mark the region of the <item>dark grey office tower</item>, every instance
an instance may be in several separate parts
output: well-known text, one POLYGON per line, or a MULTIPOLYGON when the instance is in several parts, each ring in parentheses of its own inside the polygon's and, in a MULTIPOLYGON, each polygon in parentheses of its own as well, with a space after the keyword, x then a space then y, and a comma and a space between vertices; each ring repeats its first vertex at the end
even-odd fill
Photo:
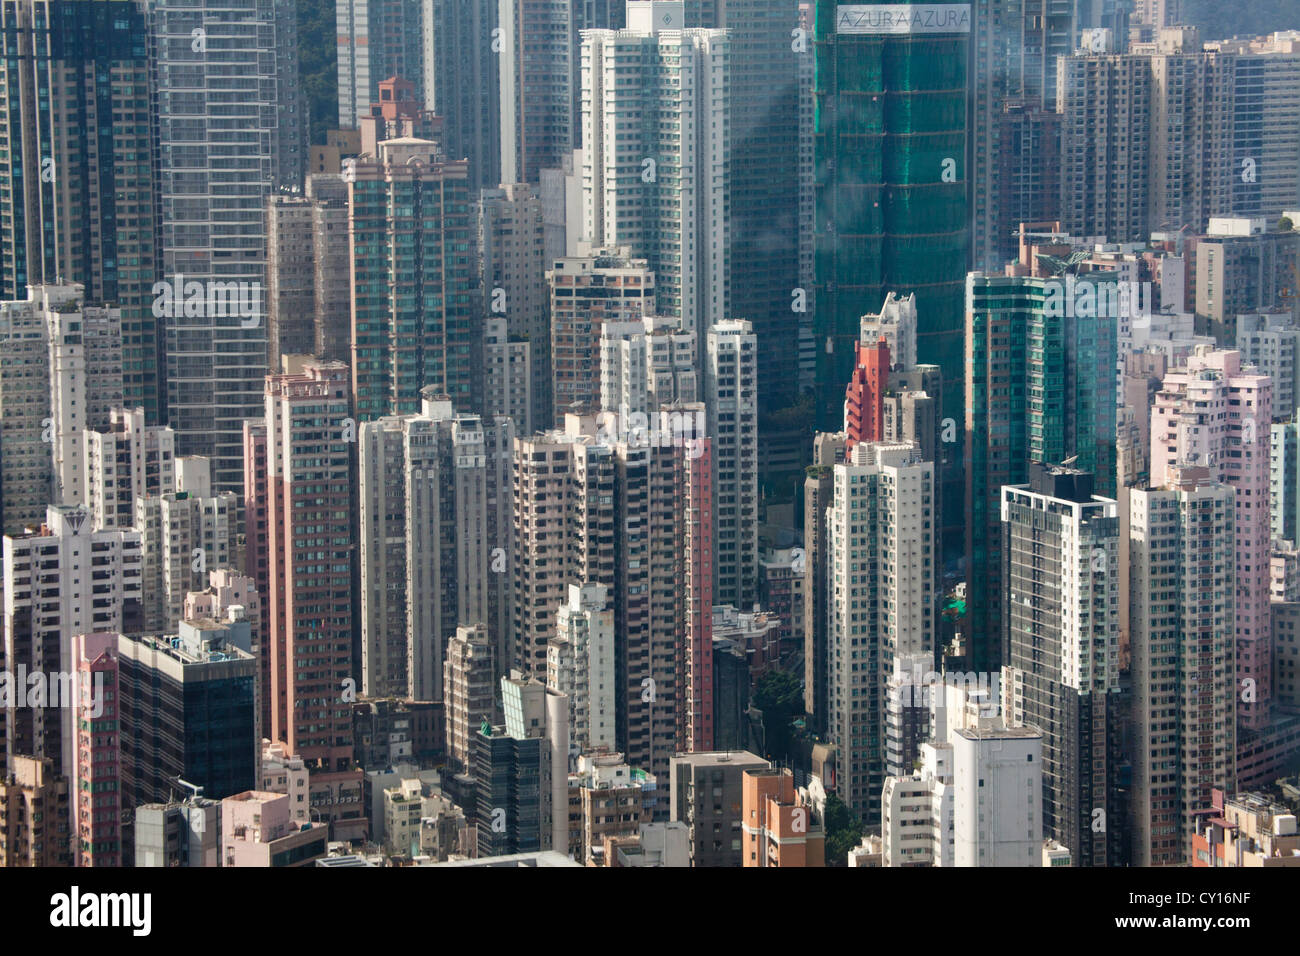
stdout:
POLYGON ((475 821, 478 857, 541 851, 542 828, 549 825, 549 821, 543 822, 542 805, 543 789, 541 781, 546 757, 546 740, 539 738, 518 739, 507 734, 504 727, 483 727, 473 737, 472 771, 476 782, 475 821))
POLYGON ((725 750, 740 750, 749 745, 749 721, 747 714, 749 699, 750 673, 746 649, 740 642, 716 637, 713 641, 713 701, 714 745, 725 750))
POLYGON ((686 823, 688 830, 692 867, 740 867, 742 863, 741 843, 743 776, 745 771, 770 769, 768 762, 748 751, 717 751, 679 755, 670 761, 670 821, 686 823))
POLYGON ((158 185, 152 145, 148 43, 142 6, 133 0, 8 0, 0 5, 0 210, 0 300, 25 300, 28 284, 74 282, 85 286, 85 304, 121 307, 124 399, 127 408, 144 407, 147 424, 158 424, 165 419, 165 396, 159 391, 163 365, 160 324, 152 309, 154 284, 160 267, 158 185))
POLYGON ((1116 781, 1121 737, 1119 665, 1119 523, 1117 502, 1094 495, 1092 475, 1077 469, 1031 463, 1029 484, 1002 487, 1003 642, 1008 723, 1038 726, 1043 732, 1043 833, 1069 847, 1078 866, 1120 866, 1127 849, 1116 781))
POLYGON ((260 747, 256 694, 257 661, 249 651, 250 627, 248 620, 218 622, 207 620, 182 622, 179 636, 172 638, 119 638, 122 806, 125 811, 147 803, 167 802, 183 791, 177 778, 202 788, 202 795, 215 800, 258 787, 260 747))
POLYGON ((425 26, 423 52, 424 106, 444 119, 445 152, 450 159, 468 159, 470 194, 476 196, 481 189, 494 188, 501 182, 500 57, 499 9, 496 0, 429 0, 424 5, 425 26))

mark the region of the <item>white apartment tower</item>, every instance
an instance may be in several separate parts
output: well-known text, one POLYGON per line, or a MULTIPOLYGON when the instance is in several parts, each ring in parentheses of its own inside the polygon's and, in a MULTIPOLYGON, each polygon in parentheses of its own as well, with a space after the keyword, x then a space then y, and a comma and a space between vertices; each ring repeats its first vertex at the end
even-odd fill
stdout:
POLYGON ((1070 847, 1082 866, 1106 866, 1119 859, 1118 826, 1104 821, 1120 813, 1114 802, 1118 731, 1119 657, 1119 523, 1117 502, 1093 494, 1093 476, 1077 469, 1031 463, 1029 485, 1001 487, 1002 546, 1005 566, 1003 631, 1003 711, 1010 725, 1032 725, 1042 730, 1044 771, 1043 833, 1070 847))
POLYGON ((855 811, 875 818, 885 774, 887 706, 884 696, 897 659, 935 653, 937 565, 934 543, 934 464, 923 460, 916 444, 863 443, 855 445, 850 462, 834 465, 834 492, 826 516, 828 576, 828 734, 839 747, 840 794, 855 811))
POLYGON ((1211 804, 1212 790, 1235 791, 1236 701, 1234 626, 1237 599, 1234 489, 1210 476, 1210 468, 1203 465, 1171 468, 1162 487, 1129 491, 1130 634, 1133 682, 1133 864, 1138 866, 1191 865, 1195 814, 1211 804))
POLYGON ((3 529, 13 531, 41 522, 49 503, 83 504, 85 489, 83 430, 108 428, 111 409, 122 404, 123 387, 121 316, 117 308, 82 307, 82 285, 30 286, 27 300, 0 303, 0 413, 5 423, 4 449, 0 462, 0 496, 3 500, 3 529))
POLYGON ((443 647, 461 625, 484 625, 495 643, 505 622, 509 598, 509 502, 499 464, 514 437, 511 420, 500 417, 487 424, 481 416, 454 414, 451 401, 430 386, 423 392, 423 410, 419 415, 386 417, 362 424, 359 431, 360 525, 363 689, 368 696, 408 696, 417 700, 438 700, 444 689, 443 647))
POLYGON ((136 499, 175 491, 176 471, 173 430, 167 426, 146 425, 144 409, 113 408, 107 429, 100 431, 90 429, 84 430, 84 485, 87 495, 86 503, 96 528, 129 528, 134 526, 136 499))
POLYGON ((570 748, 572 756, 616 749, 616 684, 614 608, 607 603, 608 588, 601 584, 569 585, 567 602, 557 610, 556 636, 549 641, 547 652, 547 688, 568 696, 570 707, 570 748))
POLYGON ((757 340, 750 322, 743 320, 725 320, 709 328, 704 363, 704 399, 707 411, 707 435, 712 439, 715 468, 714 497, 714 603, 746 607, 756 599, 758 576, 758 415, 757 340))
POLYGON ((730 39, 726 30, 684 29, 685 15, 682 0, 655 0, 628 5, 628 29, 582 31, 582 141, 583 237, 597 245, 630 247, 634 255, 646 258, 657 279, 657 314, 681 318, 683 331, 697 336, 726 317, 729 261, 728 162, 730 39))

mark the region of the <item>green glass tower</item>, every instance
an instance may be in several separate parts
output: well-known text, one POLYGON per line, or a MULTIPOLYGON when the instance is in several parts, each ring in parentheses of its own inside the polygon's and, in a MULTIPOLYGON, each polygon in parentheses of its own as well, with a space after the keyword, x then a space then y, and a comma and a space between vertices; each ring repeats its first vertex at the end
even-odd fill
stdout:
MULTIPOLYGON (((917 295, 919 362, 941 367, 944 415, 960 421, 963 396, 963 286, 970 258, 967 184, 968 66, 971 14, 970 4, 848 4, 817 0, 814 27, 815 270, 816 394, 818 427, 833 430, 840 428, 845 387, 852 371, 861 315, 878 311, 888 292, 917 295)), ((945 555, 959 553, 961 464, 955 443, 947 445, 940 476, 945 486, 945 555)))
POLYGON ((969 362, 965 386, 966 432, 965 554, 967 574, 969 663, 973 670, 993 670, 1003 662, 1001 601, 1003 568, 1000 494, 1002 486, 1027 483, 1030 461, 1056 465, 1073 458, 1073 466, 1094 475, 1096 493, 1110 498, 1115 494, 1116 381, 1117 353, 1115 309, 1125 307, 1116 275, 1092 273, 1087 276, 1017 277, 973 273, 968 277, 965 347, 969 362))

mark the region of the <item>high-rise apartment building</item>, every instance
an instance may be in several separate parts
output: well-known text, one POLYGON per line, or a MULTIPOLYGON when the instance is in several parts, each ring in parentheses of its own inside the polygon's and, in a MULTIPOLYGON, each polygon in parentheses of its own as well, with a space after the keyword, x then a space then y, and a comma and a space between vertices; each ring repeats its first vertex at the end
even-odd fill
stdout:
POLYGON ((121 717, 120 669, 117 649, 119 635, 111 633, 75 634, 72 644, 73 669, 78 681, 81 699, 75 704, 76 746, 77 759, 74 778, 76 843, 77 866, 82 867, 119 867, 124 865, 122 781, 120 753, 121 717))
MULTIPOLYGON (((1295 286, 1300 264, 1300 234, 1271 229, 1267 219, 1211 218, 1205 235, 1198 237, 1195 252, 1195 310, 1199 332, 1215 336, 1223 347, 1242 346, 1242 314, 1256 314, 1262 311, 1293 315, 1293 303, 1285 299, 1286 290, 1295 286)), ((1246 319, 1246 327, 1258 327, 1246 319)))
POLYGON ((237 498, 231 491, 216 495, 179 491, 137 499, 134 527, 141 539, 144 592, 144 631, 155 634, 173 634, 183 618, 187 594, 207 587, 209 569, 230 568, 235 560, 238 546, 237 498))
POLYGON ((886 729, 885 675, 893 673, 895 660, 908 655, 934 655, 937 624, 937 569, 933 463, 922 461, 917 446, 859 443, 845 463, 833 465, 833 495, 826 518, 827 604, 827 724, 829 737, 838 747, 838 792, 848 807, 870 819, 878 819, 880 794, 885 775, 886 729))
POLYGON ((407 138, 379 143, 376 155, 358 158, 349 188, 349 226, 352 279, 352 368, 355 409, 358 421, 369 421, 384 415, 405 415, 419 412, 421 388, 436 384, 462 412, 479 412, 482 333, 477 303, 473 249, 473 215, 465 161, 448 161, 432 141, 407 138))
POLYGON ((83 431, 86 504, 91 513, 95 528, 130 528, 135 526, 136 499, 172 492, 176 486, 176 468, 173 430, 168 426, 146 425, 144 409, 113 408, 110 412, 109 426, 102 432, 88 428, 83 431))
POLYGON ((1129 848, 1120 845, 1124 822, 1118 796, 1119 700, 1119 521, 1116 501, 1092 494, 1092 476, 1082 470, 1033 463, 1028 484, 1002 487, 1003 642, 1006 652, 1002 681, 1003 712, 1009 725, 1032 725, 1042 731, 1043 775, 1042 832, 1069 847, 1079 866, 1121 865, 1129 848))
POLYGON ((352 563, 355 559, 349 513, 351 441, 344 431, 351 428, 348 367, 338 362, 308 362, 298 370, 267 376, 265 389, 267 554, 268 558, 268 649, 271 659, 271 710, 268 736, 305 761, 311 775, 311 804, 319 808, 322 821, 332 822, 334 835, 361 833, 364 827, 361 771, 354 768, 351 711, 343 696, 350 680, 357 687, 352 667, 352 563))
MULTIPOLYGON (((730 173, 728 124, 732 115, 729 82, 730 39, 722 30, 683 30, 683 3, 652 0, 629 4, 629 27, 621 31, 585 31, 582 48, 582 125, 583 237, 597 246, 626 247, 655 273, 656 314, 680 318, 683 331, 697 336, 732 313, 727 313, 731 230, 736 225, 727 207, 730 173)), ((781 161, 792 168, 795 156, 786 154, 781 161)), ((747 157, 749 166, 762 166, 758 157, 747 157)), ((783 204, 792 207, 797 197, 790 193, 783 204)), ((789 288, 777 294, 782 302, 791 296, 789 288)), ((764 314, 775 308, 769 299, 763 303, 764 314)), ((761 247, 760 236, 749 237, 752 246, 761 247)), ((765 170, 755 176, 777 175, 780 170, 765 170)), ((786 273, 793 278, 793 256, 786 273)))
POLYGON ((826 511, 834 497, 834 465, 844 461, 846 439, 843 433, 818 433, 813 440, 814 455, 804 483, 804 517, 803 564, 805 598, 804 645, 804 708, 818 733, 824 733, 827 725, 827 677, 828 589, 827 532, 826 511))
POLYGON ((613 587, 617 542, 615 533, 613 449, 587 436, 555 431, 515 439, 514 481, 513 598, 509 665, 540 677, 545 673, 547 642, 554 632, 555 613, 566 600, 569 583, 594 583, 613 587))
POLYGON ((1271 720, 1272 659, 1269 602, 1270 508, 1269 481, 1272 410, 1272 385, 1270 379, 1244 364, 1238 351, 1217 351, 1208 346, 1199 346, 1183 367, 1168 371, 1152 408, 1150 486, 1159 489, 1171 480, 1173 469, 1188 465, 1208 467, 1209 477, 1233 487, 1235 494, 1235 595, 1233 619, 1236 647, 1237 714, 1239 727, 1259 731, 1271 720))
POLYGON ((566 413, 576 403, 594 409, 601 403, 601 340, 605 325, 637 321, 653 312, 656 278, 644 258, 632 258, 627 249, 588 249, 578 256, 556 259, 546 275, 550 298, 552 395, 556 427, 561 427, 566 413))
POLYGON ((556 635, 548 642, 546 680, 547 687, 565 695, 569 700, 570 749, 574 755, 616 750, 616 677, 614 608, 607 606, 608 587, 598 584, 568 586, 568 601, 557 610, 556 635))
POLYGON ((242 434, 243 420, 260 417, 263 381, 267 373, 267 329, 265 312, 266 196, 280 187, 301 187, 305 166, 305 126, 298 98, 295 8, 285 0, 162 0, 149 6, 151 67, 156 86, 162 238, 162 275, 154 290, 153 312, 164 332, 168 423, 175 429, 178 454, 210 457, 215 489, 241 492, 243 483, 242 434))
MULTIPOLYGON (((85 507, 50 505, 43 525, 20 535, 7 535, 3 538, 5 667, 12 673, 68 675, 74 671, 73 640, 78 634, 139 633, 142 619, 141 546, 139 533, 131 530, 95 530, 85 507)), ((18 753, 52 760, 52 772, 72 778, 75 772, 77 735, 76 709, 48 694, 43 706, 18 707, 8 712, 6 750, 11 762, 18 753)))
POLYGON ((0 412, 4 421, 4 448, 0 455, 0 495, 3 499, 4 528, 16 531, 41 520, 49 503, 75 505, 85 502, 87 480, 83 431, 109 428, 112 409, 123 404, 121 314, 118 308, 86 306, 83 286, 72 284, 30 287, 26 300, 0 303, 0 412))
POLYGON ((134 0, 109 0, 93 3, 70 0, 15 0, 0 9, 0 136, 7 160, 0 172, 0 246, 4 265, 0 269, 0 300, 21 299, 28 285, 69 281, 84 285, 86 305, 116 307, 121 310, 123 383, 127 407, 144 407, 147 424, 159 424, 166 418, 162 329, 152 305, 161 261, 157 171, 152 144, 150 65, 145 7, 134 0))
POLYGON ((315 274, 313 250, 314 201, 304 196, 275 194, 268 197, 266 203, 266 236, 267 248, 265 286, 268 362, 268 370, 281 369, 281 356, 314 354, 315 343, 315 274))
POLYGON ((456 414, 449 399, 426 387, 420 415, 387 417, 361 425, 359 442, 362 675, 361 689, 369 696, 407 696, 415 700, 439 700, 443 691, 444 645, 460 626, 485 625, 495 647, 500 648, 501 632, 509 619, 510 475, 497 467, 500 457, 509 454, 514 436, 512 421, 500 417, 488 423, 477 415, 456 414))
POLYGON ((446 735, 448 756, 453 766, 464 772, 470 769, 473 736, 484 721, 495 723, 497 678, 494 660, 494 646, 485 625, 459 626, 455 635, 448 642, 446 653, 443 700, 447 726, 446 735))
MULTIPOLYGON (((801 241, 811 241, 812 219, 800 220, 801 200, 806 200, 806 212, 811 215, 811 190, 800 192, 799 163, 806 158, 811 173, 811 124, 806 128, 807 141, 800 140, 804 122, 812 124, 812 103, 800 112, 798 70, 801 64, 811 67, 814 56, 806 35, 796 42, 794 9, 786 0, 685 0, 685 27, 725 31, 728 46, 725 72, 728 79, 726 184, 727 244, 725 316, 742 317, 752 322, 758 343, 758 369, 765 386, 765 403, 774 410, 788 407, 799 398, 799 324, 813 312, 811 276, 800 277, 801 241)), ((697 326, 702 334, 708 324, 697 326)))
POLYGON ((1133 863, 1142 866, 1191 863, 1191 839, 1197 812, 1209 803, 1213 788, 1235 789, 1236 699, 1234 615, 1237 595, 1234 488, 1212 478, 1205 464, 1167 468, 1163 487, 1129 490, 1130 643, 1132 649, 1134 746, 1133 751, 1133 863))
POLYGON ((1235 215, 1274 219, 1294 204, 1300 185, 1300 139, 1289 123, 1260 122, 1300 96, 1300 40, 1285 33, 1266 40, 1237 40, 1203 44, 1195 27, 1173 26, 1157 30, 1152 42, 1134 44, 1127 53, 1116 52, 1113 36, 1097 30, 1094 45, 1057 60, 1061 147, 1061 221, 1074 234, 1105 236, 1119 242, 1145 240, 1149 233, 1186 227, 1202 231, 1211 217, 1235 215))
POLYGON ((574 86, 575 5, 569 0, 498 0, 498 33, 493 35, 491 47, 499 67, 500 181, 510 183, 539 183, 541 169, 558 167, 575 146, 574 86))
POLYGON ((978 0, 970 5, 972 41, 971 64, 973 99, 968 155, 971 171, 972 266, 977 270, 996 271, 1015 255, 1013 232, 1019 222, 1054 218, 1058 200, 1056 121, 1057 83, 1056 60, 1074 52, 1083 22, 1081 5, 1071 0, 978 0))
POLYGON ((758 422, 759 397, 756 337, 751 323, 744 320, 726 320, 711 326, 705 339, 703 396, 708 415, 707 434, 711 440, 714 465, 714 603, 747 606, 754 601, 758 582, 758 422))
POLYGON ((10 760, 10 770, 0 781, 0 865, 7 867, 69 867, 75 864, 69 819, 70 791, 68 777, 55 774, 51 758, 16 756, 10 760))
POLYGON ((371 104, 380 99, 379 84, 394 75, 414 83, 417 98, 422 102, 425 97, 425 60, 423 11, 420 6, 399 0, 336 0, 339 127, 345 129, 358 129, 371 104))
POLYGON ((550 343, 542 203, 536 187, 518 183, 483 190, 479 195, 478 224, 479 269, 483 297, 482 312, 504 318, 509 338, 527 341, 530 364, 529 398, 535 421, 516 420, 520 433, 527 434, 550 427, 551 396, 550 343))
POLYGON ((466 3, 461 0, 432 0, 424 5, 423 60, 424 106, 444 119, 445 151, 450 158, 468 160, 470 195, 477 195, 482 189, 491 189, 501 182, 500 57, 503 42, 499 27, 499 2, 466 3))

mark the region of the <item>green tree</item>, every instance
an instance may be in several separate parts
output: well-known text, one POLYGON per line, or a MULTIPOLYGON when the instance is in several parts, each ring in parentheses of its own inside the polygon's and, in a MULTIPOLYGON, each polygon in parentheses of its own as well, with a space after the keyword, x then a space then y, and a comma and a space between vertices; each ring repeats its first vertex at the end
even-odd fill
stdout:
POLYGON ((336 128, 338 121, 337 35, 335 3, 331 0, 296 0, 298 35, 299 79, 306 98, 310 128, 310 143, 324 144, 326 130, 336 128))
POLYGON ((762 718, 766 755, 778 759, 788 758, 792 748, 793 738, 792 723, 795 717, 803 714, 803 693, 801 681, 794 674, 781 670, 772 670, 762 676, 759 681, 753 699, 753 705, 762 712, 762 718))
POLYGON ((865 830, 862 820, 852 812, 837 794, 832 793, 827 796, 824 813, 825 845, 825 862, 828 867, 846 867, 848 852, 860 843, 865 830))

